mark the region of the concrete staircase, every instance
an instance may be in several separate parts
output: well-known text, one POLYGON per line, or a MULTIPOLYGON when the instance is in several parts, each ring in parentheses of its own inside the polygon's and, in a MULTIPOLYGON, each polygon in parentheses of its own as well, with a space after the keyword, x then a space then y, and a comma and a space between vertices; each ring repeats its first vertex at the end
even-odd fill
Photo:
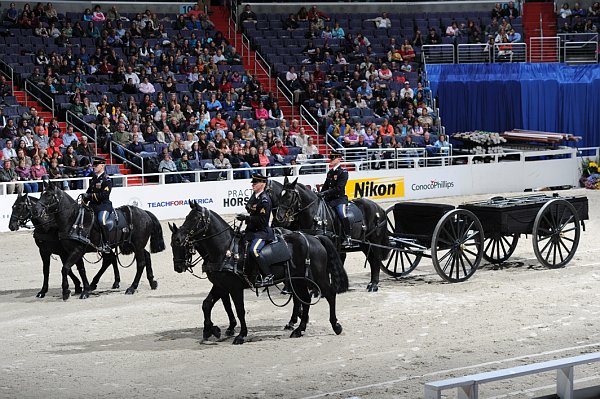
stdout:
MULTIPOLYGON (((283 113, 289 124, 292 119, 298 119, 301 125, 309 135, 313 137, 314 142, 317 143, 320 153, 325 154, 328 152, 324 137, 319 138, 307 122, 300 117, 300 107, 289 102, 277 89, 277 81, 276 77, 270 76, 257 65, 263 63, 258 60, 254 50, 250 49, 248 54, 244 50, 243 65, 246 70, 251 72, 260 83, 265 91, 269 91, 269 84, 271 89, 278 101, 283 113)), ((229 33, 230 12, 228 8, 223 6, 212 6, 210 18, 215 25, 216 29, 222 32, 227 39, 231 43, 237 42, 237 51, 241 53, 242 42, 243 38, 241 32, 233 32, 229 33)))
POLYGON ((554 12, 554 4, 546 2, 542 3, 538 2, 526 2, 523 6, 523 20, 524 32, 528 47, 530 62, 559 62, 559 52, 557 39, 553 39, 557 34, 557 26, 556 24, 557 18, 554 12), (540 39, 542 37, 549 39, 540 39))
MULTIPOLYGON (((46 109, 44 105, 40 103, 17 86, 13 85, 13 94, 20 106, 35 107, 38 111, 38 115, 48 122, 52 119, 52 112, 46 109)), ((127 185, 142 185, 141 177, 127 177, 127 185)), ((119 173, 123 175, 128 175, 132 172, 124 165, 120 164, 116 164, 119 169, 119 173)), ((98 152, 98 156, 103 157, 110 163, 110 154, 98 152)), ((67 123, 64 121, 59 121, 60 129, 64 132, 67 128, 67 123)), ((80 140, 81 137, 81 132, 75 132, 80 140)), ((94 148, 97 143, 90 142, 94 148)))

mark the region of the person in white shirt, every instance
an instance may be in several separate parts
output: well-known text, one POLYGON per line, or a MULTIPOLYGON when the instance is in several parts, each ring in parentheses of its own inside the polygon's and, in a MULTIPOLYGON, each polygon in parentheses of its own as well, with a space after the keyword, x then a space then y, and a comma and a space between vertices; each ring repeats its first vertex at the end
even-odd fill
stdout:
POLYGON ((139 87, 140 83, 140 79, 138 75, 134 72, 132 67, 128 65, 127 70, 124 76, 126 81, 129 81, 129 79, 132 79, 133 84, 137 87, 139 87))
POLYGON ((379 28, 391 28, 392 25, 387 12, 383 12, 381 17, 379 17, 372 19, 368 19, 365 21, 370 21, 374 22, 376 27, 379 28))
POLYGON ((2 149, 3 154, 3 158, 6 160, 7 159, 16 158, 17 156, 16 150, 13 147, 13 141, 11 140, 7 140, 5 144, 5 148, 2 149))
POLYGON ((155 89, 153 84, 149 82, 148 78, 146 77, 145 77, 143 82, 139 84, 139 91, 142 93, 147 94, 151 94, 155 92, 155 89))
POLYGON ((400 92, 400 98, 404 98, 407 92, 410 93, 410 97, 413 98, 414 98, 414 92, 412 88, 410 88, 410 84, 407 80, 405 83, 404 81, 404 87, 400 92))
POLYGON ((226 61, 226 59, 223 54, 221 49, 217 49, 216 53, 212 58, 214 63, 216 64, 226 61))

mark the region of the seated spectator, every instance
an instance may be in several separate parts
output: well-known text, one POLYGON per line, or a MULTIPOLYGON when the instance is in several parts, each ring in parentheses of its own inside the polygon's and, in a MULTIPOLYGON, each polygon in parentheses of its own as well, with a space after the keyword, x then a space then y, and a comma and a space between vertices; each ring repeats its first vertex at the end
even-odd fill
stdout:
POLYGON ((15 168, 15 172, 17 175, 17 179, 22 182, 25 193, 33 193, 38 192, 38 183, 30 181, 33 180, 31 172, 31 167, 27 165, 25 160, 21 159, 18 163, 17 167, 15 168))
POLYGON ((251 176, 250 164, 245 161, 244 157, 240 153, 240 149, 239 145, 235 144, 232 149, 232 151, 229 156, 229 160, 233 169, 243 169, 245 170, 235 171, 234 174, 234 178, 238 178, 249 179, 251 176))
POLYGON ((344 147, 353 147, 357 145, 359 141, 359 136, 354 128, 350 128, 348 132, 343 136, 343 139, 341 143, 344 147))
POLYGON ((442 44, 442 41, 440 36, 437 32, 435 28, 430 28, 429 33, 425 41, 425 44, 431 45, 442 44))
POLYGON ((141 84, 140 82, 139 88, 138 88, 141 93, 146 94, 151 94, 155 92, 155 88, 153 84, 151 83, 150 82, 148 77, 144 77, 144 78, 141 84))
POLYGON ((254 119, 260 120, 261 118, 263 119, 267 119, 269 118, 269 114, 267 110, 264 108, 264 104, 263 101, 260 101, 257 108, 255 110, 255 117, 254 119))
POLYGON ((33 180, 41 180, 47 173, 45 166, 41 164, 41 158, 38 156, 34 156, 33 159, 33 164, 31 167, 31 176, 33 180))
POLYGON ((11 2, 8 10, 6 11, 4 19, 8 24, 10 26, 16 26, 18 21, 18 11, 14 2, 11 2))
MULTIPOLYGON (((181 158, 176 161, 177 171, 182 172, 192 172, 193 168, 189 160, 187 152, 182 154, 181 158)), ((181 181, 185 183, 189 182, 193 182, 195 181, 193 173, 181 173, 181 181)))
POLYGON ((345 37, 345 33, 344 29, 340 26, 339 22, 336 22, 333 29, 332 30, 332 38, 337 39, 342 39, 345 37))
POLYGON ((265 167, 270 165, 270 161, 266 152, 265 149, 264 145, 259 145, 257 151, 259 162, 261 167, 265 167))
POLYGON ((15 149, 13 147, 13 141, 14 140, 10 139, 6 141, 5 146, 2 150, 3 159, 5 160, 9 159, 9 160, 17 157, 17 153, 15 149))
POLYGON ((165 183, 167 184, 176 183, 180 183, 182 179, 181 175, 169 173, 170 172, 174 172, 177 171, 177 166, 173 160, 172 161, 171 155, 167 152, 159 163, 158 170, 161 173, 168 173, 165 177, 165 183))
POLYGON ((600 2, 596 1, 588 8, 588 17, 599 17, 600 15, 600 2))
POLYGON ((4 158, 3 167, 0 171, 0 182, 9 183, 4 185, 6 194, 17 194, 21 195, 23 191, 23 185, 17 183, 18 181, 18 176, 15 171, 13 164, 10 158, 4 158))
POLYGON ((242 12, 239 17, 239 21, 241 25, 244 22, 249 22, 256 23, 257 21, 257 15, 251 9, 251 8, 250 4, 246 4, 243 11, 242 12))
POLYGON ((387 29, 392 27, 391 21, 388 16, 388 12, 384 12, 383 11, 382 16, 372 19, 367 19, 366 21, 374 22, 376 28, 382 28, 387 29))
POLYGON ((379 128, 379 134, 382 136, 386 136, 390 137, 394 136, 394 128, 389 122, 388 118, 384 118, 383 122, 379 128))
POLYGON ((511 20, 519 17, 520 13, 518 9, 514 7, 514 2, 509 0, 508 5, 505 9, 502 10, 501 14, 503 17, 507 17, 511 19, 511 20))
POLYGON ((562 6, 558 13, 559 16, 564 19, 568 18, 572 15, 572 11, 570 8, 568 3, 566 1, 562 6))
POLYGON ((451 37, 457 37, 460 35, 460 31, 458 27, 458 25, 456 21, 452 21, 451 25, 450 25, 447 27, 445 32, 446 36, 451 37))

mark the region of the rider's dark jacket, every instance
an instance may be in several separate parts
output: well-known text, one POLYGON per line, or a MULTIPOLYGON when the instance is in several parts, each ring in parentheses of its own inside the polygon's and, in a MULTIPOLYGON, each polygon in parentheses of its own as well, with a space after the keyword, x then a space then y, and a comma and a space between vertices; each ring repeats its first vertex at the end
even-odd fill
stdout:
POLYGON ((321 189, 324 198, 331 207, 334 207, 341 204, 348 204, 348 198, 346 194, 346 184, 348 180, 348 174, 347 170, 340 166, 336 168, 328 171, 325 182, 321 189))
POLYGON ((263 239, 267 241, 274 241, 274 234, 272 229, 269 224, 272 208, 271 200, 265 191, 264 191, 257 196, 253 193, 246 206, 249 216, 246 221, 247 224, 245 236, 246 240, 251 241, 255 239, 263 239))
POLYGON ((94 173, 86 193, 91 194, 89 202, 96 214, 101 211, 113 212, 113 205, 109 198, 112 190, 112 182, 109 176, 105 172, 98 176, 94 173))

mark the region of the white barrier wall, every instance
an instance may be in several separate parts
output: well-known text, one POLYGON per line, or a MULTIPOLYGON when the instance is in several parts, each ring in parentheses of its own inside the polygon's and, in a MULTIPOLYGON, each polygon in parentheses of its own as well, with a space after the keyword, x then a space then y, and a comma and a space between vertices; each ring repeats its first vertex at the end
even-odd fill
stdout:
MULTIPOLYGON (((347 193, 350 198, 366 197, 379 201, 395 202, 405 200, 479 194, 492 194, 510 192, 523 192, 524 190, 550 186, 577 185, 579 173, 579 162, 574 151, 566 151, 567 156, 561 159, 533 160, 545 157, 545 153, 530 153, 519 161, 482 164, 472 164, 436 167, 350 172, 347 193)), ((188 199, 196 200, 203 206, 222 214, 233 214, 244 211, 244 205, 252 193, 249 180, 226 180, 222 181, 114 188, 111 196, 114 206, 135 205, 152 212, 161 220, 183 218, 189 213, 188 199)), ((6 195, 1 197, 0 214, 0 231, 8 231, 8 224, 15 195, 6 195)), ((325 178, 325 174, 299 175, 299 181, 318 191, 325 178)), ((71 196, 76 197, 82 191, 70 191, 71 196)), ((279 176, 276 180, 283 181, 279 176)))

